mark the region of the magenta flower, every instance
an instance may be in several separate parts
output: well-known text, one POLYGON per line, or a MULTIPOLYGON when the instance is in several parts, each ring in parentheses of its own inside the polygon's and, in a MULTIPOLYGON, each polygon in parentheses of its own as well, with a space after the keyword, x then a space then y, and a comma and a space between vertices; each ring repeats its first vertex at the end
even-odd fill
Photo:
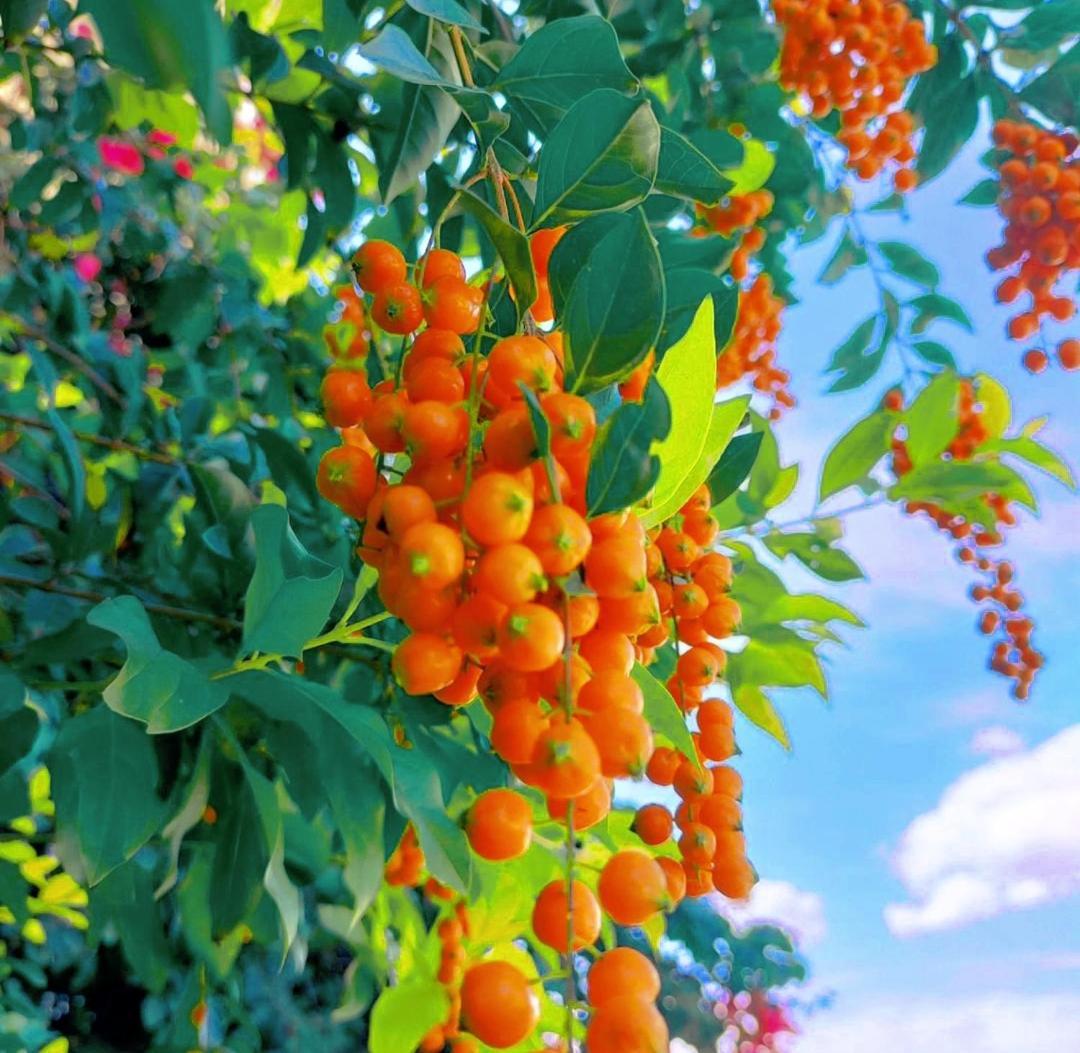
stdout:
POLYGON ((189 180, 193 177, 193 166, 190 159, 182 156, 177 158, 173 165, 173 169, 176 175, 182 179, 189 180))
POLYGON ((130 175, 140 175, 144 169, 143 157, 135 146, 123 140, 107 137, 101 137, 98 141, 98 146, 102 161, 105 166, 130 175))
POLYGON ((73 267, 77 276, 84 282, 89 283, 96 279, 102 268, 102 263, 99 257, 92 253, 78 253, 73 260, 73 267))

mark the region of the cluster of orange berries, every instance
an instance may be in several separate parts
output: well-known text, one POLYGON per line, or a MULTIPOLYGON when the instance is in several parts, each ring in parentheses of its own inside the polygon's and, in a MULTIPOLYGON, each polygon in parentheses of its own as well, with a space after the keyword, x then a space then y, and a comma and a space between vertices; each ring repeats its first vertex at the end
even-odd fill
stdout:
MULTIPOLYGON (((991 653, 989 668, 1013 681, 1013 696, 1022 701, 1028 699, 1035 676, 1043 664, 1043 656, 1032 647, 1031 638, 1034 626, 1030 618, 1020 614, 1025 598, 1012 584, 1015 572, 1011 562, 992 559, 984 551, 1003 543, 1002 529, 1016 524, 1016 517, 1007 498, 990 492, 982 498, 994 516, 995 527, 988 528, 930 502, 908 502, 904 510, 911 515, 922 513, 956 542, 956 557, 961 563, 986 576, 985 583, 972 587, 971 598, 984 607, 979 618, 979 630, 989 636, 998 634, 991 653)), ((945 452, 949 460, 970 461, 989 437, 972 383, 964 379, 960 384, 957 433, 945 452)), ((892 440, 893 472, 899 478, 913 469, 904 439, 894 436, 892 440)), ((897 389, 886 395, 885 408, 898 413, 903 407, 903 397, 897 389)))
MULTIPOLYGON (((1062 323, 1074 317, 1077 308, 1072 296, 1055 294, 1055 289, 1068 272, 1080 270, 1080 140, 1074 133, 1056 134, 1026 122, 1002 119, 993 126, 994 142, 1004 154, 998 169, 1000 181, 999 208, 1006 221, 1002 244, 987 253, 987 261, 994 270, 1014 270, 995 290, 998 302, 1014 304, 1025 292, 1031 299, 1030 309, 1014 316, 1007 325, 1010 338, 1023 343, 1037 334, 1046 315, 1062 323)), ((1080 340, 1068 337, 1057 345, 1058 362, 1067 370, 1080 369, 1080 340)), ((1042 373, 1051 361, 1045 349, 1032 348, 1023 355, 1024 366, 1032 373, 1042 373)))
MULTIPOLYGON (((435 249, 418 266, 415 286, 400 251, 384 242, 367 242, 353 263, 357 282, 374 300, 368 313, 360 296, 339 295, 345 329, 323 387, 326 420, 342 430, 343 443, 323 456, 317 479, 321 493, 363 524, 359 555, 379 572, 379 598, 411 632, 395 649, 391 666, 401 689, 459 707, 479 697, 491 716, 490 745, 520 782, 543 795, 548 818, 581 833, 603 820, 611 810, 613 779, 651 774, 683 796, 681 860, 634 849, 612 855, 593 889, 582 881, 553 880, 538 896, 531 922, 535 939, 563 955, 597 943, 604 913, 619 925, 642 925, 686 895, 702 895, 716 888, 744 896, 754 881, 739 832, 738 777, 731 769, 706 767, 735 753, 730 711, 723 703, 703 707, 695 736, 697 758, 655 747, 634 662, 648 663, 674 627, 677 643, 688 645, 669 684, 685 713, 693 713, 724 668, 725 654, 713 640, 731 634, 740 614, 730 597, 731 563, 709 549, 717 534, 706 486, 693 495, 670 525, 647 531, 629 509, 586 519, 585 491, 596 420, 589 401, 562 390, 561 334, 519 335, 496 340, 486 355, 467 354, 462 339, 481 325, 485 299, 459 294, 465 271, 456 255, 435 249), (397 377, 370 388, 357 364, 368 315, 384 331, 388 319, 402 331, 418 317, 394 306, 406 303, 405 285, 417 289, 425 326, 404 348, 397 377), (537 406, 550 426, 550 455, 541 456, 533 418, 537 406), (452 278, 454 313, 443 299, 452 278), (403 474, 393 462, 399 453, 409 457, 403 474), (476 300, 477 313, 456 309, 476 300)), ((656 972, 638 952, 618 948, 601 957, 589 973, 590 1053, 666 1048, 667 1030, 644 985, 623 991, 603 977, 656 972)), ((520 1043, 536 1026, 535 996, 526 978, 510 963, 484 960, 465 970, 461 985, 462 1036, 443 1029, 430 1040, 453 1038, 455 1053, 468 1049, 473 1037, 497 1049, 520 1043)), ((463 819, 476 855, 493 862, 519 858, 533 838, 533 805, 518 789, 500 788, 481 793, 463 819)), ((410 827, 387 865, 388 882, 414 886, 422 880, 423 854, 410 827)), ((533 256, 542 279, 557 237, 546 233, 533 256)), ((456 950, 443 973, 455 983, 462 963, 456 950)), ((541 294, 530 313, 542 321, 549 310, 541 294)))
POLYGON ((776 365, 776 342, 780 332, 784 301, 774 294, 771 278, 765 273, 758 273, 748 287, 745 283, 750 276, 752 258, 765 244, 766 232, 759 222, 773 209, 774 197, 770 191, 763 189, 742 195, 735 195, 715 206, 695 206, 701 225, 694 231, 701 236, 711 231, 729 239, 737 234, 740 239, 729 264, 729 273, 740 285, 738 311, 734 330, 728 345, 717 354, 716 387, 720 390, 750 376, 755 390, 773 399, 772 420, 778 419, 784 409, 796 405, 788 387, 790 374, 776 365))
POLYGON ((892 170, 896 191, 903 193, 914 189, 918 179, 911 166, 917 156, 912 141, 915 121, 902 106, 909 79, 935 66, 938 49, 927 41, 923 23, 912 16, 908 6, 898 0, 775 0, 773 8, 784 33, 780 62, 780 82, 785 88, 805 94, 811 102, 813 117, 823 118, 835 109, 841 112, 842 130, 837 138, 847 151, 849 164, 860 179, 870 180, 887 168, 892 170))

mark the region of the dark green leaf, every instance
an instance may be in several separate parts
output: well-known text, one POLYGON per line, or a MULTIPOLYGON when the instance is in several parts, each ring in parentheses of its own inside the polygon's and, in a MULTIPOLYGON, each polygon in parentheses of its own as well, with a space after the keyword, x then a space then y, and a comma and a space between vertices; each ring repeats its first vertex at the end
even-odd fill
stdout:
POLYGON ((533 218, 533 226, 574 221, 599 211, 630 208, 649 193, 656 176, 660 144, 660 128, 648 100, 628 97, 610 89, 600 89, 576 102, 551 132, 540 153, 533 218))
POLYGON ((999 184, 997 180, 988 177, 977 184, 960 199, 960 203, 976 206, 994 206, 997 202, 999 190, 999 184))
POLYGON ((298 658, 302 654, 305 643, 323 628, 340 591, 343 575, 341 568, 333 567, 310 555, 294 535, 283 507, 272 505, 261 505, 252 514, 256 554, 255 570, 245 597, 243 645, 245 651, 281 654, 298 658))
POLYGON ((637 83, 623 60, 616 34, 610 23, 597 16, 585 15, 549 22, 528 36, 517 53, 501 70, 493 86, 507 96, 512 106, 536 134, 545 136, 571 107, 590 92, 602 88, 630 92, 637 83))
POLYGON ((640 208, 628 213, 597 215, 577 224, 558 244, 551 258, 549 276, 558 320, 563 328, 566 344, 567 387, 581 391, 595 390, 628 374, 654 346, 664 317, 665 290, 657 247, 640 208))
POLYGON ((417 47, 408 33, 397 25, 388 24, 369 42, 360 46, 358 51, 363 58, 399 79, 412 84, 442 87, 448 86, 453 83, 446 79, 417 47))
POLYGON ((6 47, 12 48, 34 28, 46 11, 48 0, 0 0, 0 23, 3 29, 3 39, 6 47))
POLYGON ((39 721, 35 711, 26 705, 26 689, 18 679, 9 673, 0 673, 0 775, 4 774, 30 752, 38 731, 39 721))
POLYGON ((601 430, 594 448, 588 476, 586 497, 589 516, 596 516, 616 509, 630 507, 645 496, 654 486, 660 471, 660 460, 649 452, 653 442, 666 436, 671 429, 671 414, 666 397, 656 381, 650 378, 642 403, 625 403, 618 408, 601 430))
POLYGON ((142 604, 132 596, 120 596, 104 601, 87 614, 87 623, 119 636, 128 652, 124 666, 102 693, 106 703, 119 714, 146 723, 148 732, 156 734, 177 731, 195 724, 224 705, 229 693, 224 685, 210 680, 201 670, 161 646, 142 604))
POLYGON ((1056 122, 1076 128, 1080 121, 1080 45, 1074 45, 1071 49, 1021 91, 1019 97, 1022 101, 1034 107, 1056 122))
POLYGON ((852 239, 849 233, 845 231, 833 255, 817 280, 824 285, 832 285, 838 282, 851 270, 865 265, 868 261, 868 256, 864 247, 852 239))
POLYGON ((515 292, 516 302, 523 307, 535 303, 538 287, 528 239, 517 228, 508 223, 482 199, 467 190, 462 190, 459 201, 460 207, 476 219, 491 240, 502 261, 515 292))
POLYGON ((932 288, 938 284, 940 277, 937 267, 913 247, 904 243, 887 241, 877 244, 893 272, 922 286, 932 288))
POLYGON ((1002 33, 1002 45, 1012 49, 1037 52, 1056 46, 1066 39, 1080 35, 1080 0, 1041 0, 1020 24, 1002 33))
POLYGON ((915 308, 916 316, 911 325, 913 333, 923 333, 936 319, 946 319, 957 323, 970 332, 975 331, 972 323, 963 307, 954 300, 939 294, 928 294, 913 299, 908 306, 915 308))
POLYGON ((912 347, 918 355, 930 364, 945 368, 956 369, 956 362, 954 356, 944 345, 934 341, 918 341, 912 347))
POLYGON ((462 26, 472 29, 481 29, 480 23, 460 4, 453 0, 406 0, 408 6, 419 13, 444 23, 462 26))
POLYGON ((752 432, 734 437, 711 474, 708 480, 713 505, 719 504, 736 492, 749 475, 752 469, 762 442, 762 432, 752 432))
POLYGON ((729 192, 733 184, 711 158, 686 137, 666 126, 661 129, 660 149, 655 184, 656 191, 687 199, 707 205, 714 205, 729 192))
POLYGON ((63 723, 50 755, 49 765, 56 810, 58 851, 66 869, 90 885, 96 885, 146 843, 163 819, 163 806, 156 793, 159 777, 158 764, 151 741, 135 722, 118 715, 106 706, 99 706, 63 723))

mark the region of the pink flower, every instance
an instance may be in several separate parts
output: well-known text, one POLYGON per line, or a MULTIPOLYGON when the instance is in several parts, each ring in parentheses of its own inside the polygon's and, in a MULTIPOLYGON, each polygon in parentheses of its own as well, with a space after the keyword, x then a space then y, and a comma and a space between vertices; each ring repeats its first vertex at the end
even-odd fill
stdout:
POLYGON ((193 177, 193 166, 190 159, 182 156, 176 159, 173 166, 174 173, 182 179, 189 180, 193 177))
POLYGON ((143 157, 135 146, 123 140, 101 136, 98 141, 98 146, 102 161, 105 166, 130 175, 140 175, 144 169, 143 157))
POLYGON ((148 142, 160 146, 167 147, 176 144, 176 136, 170 133, 160 129, 152 129, 147 136, 148 142))
POLYGON ((121 329, 113 329, 109 335, 108 341, 110 349, 116 354, 122 357, 130 357, 132 350, 129 342, 125 337, 121 329))
POLYGON ((73 267, 77 276, 84 282, 89 283, 96 279, 102 268, 102 263, 99 257, 92 253, 80 253, 73 258, 73 267))

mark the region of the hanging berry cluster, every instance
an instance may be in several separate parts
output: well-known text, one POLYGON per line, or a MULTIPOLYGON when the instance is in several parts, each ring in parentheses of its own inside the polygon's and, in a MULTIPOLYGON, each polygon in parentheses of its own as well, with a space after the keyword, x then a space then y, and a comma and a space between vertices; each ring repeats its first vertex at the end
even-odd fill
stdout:
MULTIPOLYGON (((1019 700, 1027 700, 1037 672, 1043 666, 1043 656, 1032 647, 1031 638, 1034 627, 1032 620, 1020 612, 1024 605, 1024 596, 1013 586, 1014 568, 1010 562, 991 558, 985 551, 1003 544, 1003 529, 1015 525, 1016 517, 1007 498, 990 492, 981 498, 992 517, 994 526, 987 527, 930 502, 909 502, 904 507, 908 515, 924 514, 956 542, 956 559, 984 578, 970 590, 973 601, 982 607, 978 625, 981 631, 994 639, 989 665, 991 669, 1013 681, 1013 694, 1019 700)), ((971 461, 990 437, 981 418, 981 412, 972 382, 965 380, 960 383, 957 433, 943 456, 956 461, 971 461)), ((892 466, 898 479, 913 469, 904 439, 894 436, 892 440, 892 466)), ((903 396, 895 389, 886 397, 885 408, 898 413, 903 407, 903 396)))
POLYGON ((790 374, 776 365, 776 342, 781 329, 781 317, 785 302, 774 294, 772 282, 768 274, 760 272, 750 280, 753 255, 762 249, 766 240, 766 230, 759 223, 773 210, 774 198, 770 191, 763 189, 742 195, 735 195, 715 206, 696 206, 700 235, 712 232, 726 238, 738 237, 739 241, 729 264, 729 273, 740 286, 738 307, 734 331, 726 347, 718 352, 716 378, 717 391, 749 377, 755 390, 771 398, 773 404, 770 415, 773 420, 778 419, 784 409, 796 405, 788 387, 790 374))
MULTIPOLYGON (((586 518, 585 491, 596 421, 590 402, 564 390, 560 333, 530 333, 497 339, 483 355, 475 333, 485 317, 486 290, 466 282, 459 257, 433 249, 411 272, 397 247, 371 240, 358 251, 353 272, 372 303, 341 293, 342 313, 323 390, 327 420, 342 430, 343 443, 323 456, 317 480, 322 494, 363 525, 359 555, 378 572, 381 601, 410 631, 393 653, 392 670, 401 689, 458 707, 479 698, 491 716, 490 747, 545 805, 546 818, 566 827, 568 845, 611 811, 613 779, 649 776, 680 794, 678 845, 642 826, 642 847, 619 850, 604 864, 595 888, 574 876, 571 851, 566 879, 554 880, 538 894, 532 919, 532 938, 564 956, 597 943, 604 914, 621 926, 645 925, 684 896, 719 891, 745 897, 754 881, 739 826, 741 782, 732 768, 707 766, 735 753, 730 706, 703 700, 724 669, 725 653, 715 642, 733 632, 740 612, 728 595, 732 564, 710 548, 718 532, 703 487, 669 524, 647 531, 630 509, 586 518), (634 666, 648 663, 673 634, 680 654, 669 685, 686 714, 698 713, 694 758, 655 744, 634 666), (381 331, 406 336, 395 377, 370 388, 362 369, 368 317, 381 331), (532 415, 538 408, 550 425, 550 455, 541 456, 532 415), (393 460, 408 457, 403 475, 393 460)), ((638 952, 622 947, 600 956, 588 974, 590 1053, 667 1047, 667 1028, 654 1003, 660 984, 653 965, 638 952)), ((474 1038, 497 1049, 518 1044, 536 1028, 536 995, 515 965, 484 959, 464 969, 460 991, 462 1036, 455 1020, 432 1036, 465 1051, 474 1038)), ((523 856, 533 841, 534 798, 525 789, 499 788, 480 794, 462 820, 472 849, 484 860, 503 861, 523 856)), ((410 827, 387 867, 388 882, 415 886, 422 879, 423 854, 410 827)), ((544 320, 546 261, 560 233, 545 232, 532 243, 542 291, 530 314, 544 320)))
MULTIPOLYGON (((1006 221, 1002 244, 987 253, 987 261, 994 270, 1010 270, 995 292, 999 302, 1013 304, 1026 294, 1030 299, 1030 308, 1014 316, 1008 324, 1008 336, 1018 342, 1027 342, 1037 334, 1047 316, 1058 322, 1070 321, 1077 312, 1074 297, 1055 292, 1069 274, 1080 270, 1080 140, 1073 133, 1057 134, 1026 122, 1002 119, 994 125, 994 141, 1001 152, 998 168, 1000 183, 999 208, 1006 221)), ((1080 369, 1080 339, 1066 338, 1057 345, 1057 360, 1067 370, 1080 369)), ((1024 365, 1031 373, 1042 373, 1051 361, 1045 348, 1031 348, 1023 356, 1024 365)))
POLYGON ((902 105, 910 78, 931 69, 937 61, 936 47, 926 41, 924 23, 913 17, 907 5, 898 0, 774 0, 773 9, 784 32, 780 63, 780 84, 809 98, 814 118, 823 118, 834 110, 840 111, 842 128, 837 140, 847 149, 848 163, 860 179, 871 180, 884 171, 892 171, 895 189, 902 193, 912 190, 918 181, 912 165, 917 155, 912 140, 914 121, 902 105))

